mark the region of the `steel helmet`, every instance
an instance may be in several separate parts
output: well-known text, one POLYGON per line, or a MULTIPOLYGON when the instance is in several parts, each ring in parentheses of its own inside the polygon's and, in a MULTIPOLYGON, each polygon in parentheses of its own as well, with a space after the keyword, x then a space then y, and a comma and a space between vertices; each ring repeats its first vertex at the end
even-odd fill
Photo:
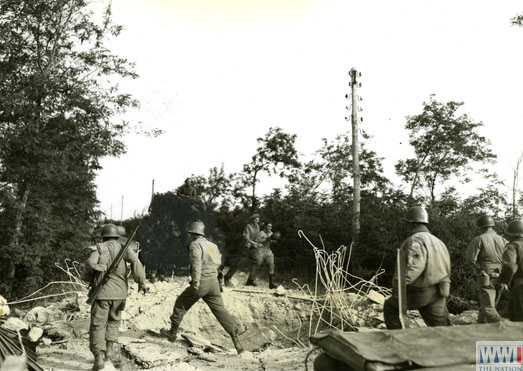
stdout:
POLYGON ((429 224, 427 211, 421 206, 416 206, 409 208, 403 219, 404 221, 412 223, 420 223, 429 224))
POLYGON ((104 224, 101 230, 101 236, 105 238, 106 237, 116 237, 116 238, 120 237, 119 231, 117 226, 113 224, 104 224))
POLYGON ((120 235, 121 236, 125 236, 126 234, 126 230, 124 226, 117 226, 118 230, 118 232, 120 235))
POLYGON ((523 222, 520 220, 512 220, 508 225, 506 229, 505 233, 511 236, 519 237, 523 237, 523 222))
POLYGON ((196 222, 191 223, 188 229, 188 233, 193 234, 204 236, 205 236, 204 232, 205 230, 205 226, 203 222, 199 221, 194 221, 196 222))
POLYGON ((479 217, 477 221, 477 226, 481 228, 488 227, 494 227, 495 225, 494 218, 489 215, 483 215, 479 217))

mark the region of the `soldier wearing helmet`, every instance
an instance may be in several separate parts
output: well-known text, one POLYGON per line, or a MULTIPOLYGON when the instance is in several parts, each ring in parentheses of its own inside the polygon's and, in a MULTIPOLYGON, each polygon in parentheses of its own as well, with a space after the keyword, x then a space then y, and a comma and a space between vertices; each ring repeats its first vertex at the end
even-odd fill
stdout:
POLYGON ((482 233, 473 239, 468 246, 465 252, 465 258, 479 268, 478 283, 479 302, 480 306, 478 317, 478 323, 483 323, 494 322, 502 320, 495 307, 496 291, 497 281, 501 270, 503 253, 507 241, 496 233, 493 228, 495 226, 494 219, 489 215, 481 215, 477 221, 477 226, 481 229, 482 233))
MULTIPOLYGON (((427 326, 441 326, 450 325, 449 316, 446 304, 446 299, 449 295, 450 281, 450 259, 448 251, 444 243, 429 232, 428 227, 428 215, 424 207, 416 206, 408 210, 403 220, 411 226, 410 236, 400 245, 400 258, 404 258, 405 270, 405 278, 407 295, 407 310, 417 309, 420 313, 427 326)), ((397 287, 398 289, 397 276, 398 272, 395 272, 393 282, 393 296, 385 301, 383 310, 385 322, 388 329, 396 329, 401 328, 399 317, 397 287)))
POLYGON ((508 285, 512 283, 509 299, 509 320, 514 321, 523 322, 523 221, 519 220, 513 220, 508 225, 505 232, 510 238, 510 242, 506 246, 502 259, 502 268, 498 285, 501 290, 508 289, 508 285))
POLYGON ((232 258, 232 262, 229 269, 224 277, 226 286, 230 286, 231 284, 230 280, 236 272, 240 266, 250 260, 251 264, 251 268, 248 280, 245 285, 256 286, 258 285, 255 281, 256 273, 253 269, 253 255, 257 249, 263 245, 257 240, 260 232, 259 221, 260 219, 259 214, 255 213, 249 219, 249 223, 245 226, 242 237, 243 240, 241 248, 232 258))
MULTIPOLYGON (((133 250, 128 249, 123 259, 110 276, 108 280, 102 287, 91 308, 91 318, 89 334, 91 351, 95 357, 94 370, 104 369, 106 359, 111 359, 114 354, 114 345, 118 338, 121 313, 124 308, 128 290, 128 272, 127 263, 129 263, 133 275, 133 279, 138 283, 140 291, 146 292, 144 267, 139 260, 137 255, 133 250)), ((123 246, 119 241, 120 234, 117 226, 113 224, 105 224, 101 230, 102 242, 90 247, 91 252, 87 262, 88 267, 95 272, 92 287, 96 286, 101 282, 104 275, 123 246)))
POLYGON ((244 351, 238 337, 238 325, 234 319, 225 308, 221 293, 218 277, 218 270, 222 263, 222 257, 216 244, 209 241, 205 238, 205 228, 204 223, 200 221, 195 221, 188 228, 188 233, 191 241, 188 248, 191 268, 191 280, 190 284, 178 297, 175 302, 172 315, 170 316, 171 325, 170 329, 162 329, 159 331, 173 343, 176 339, 177 333, 181 322, 185 314, 199 299, 203 299, 207 304, 216 318, 225 330, 230 335, 236 350, 238 354, 244 351))

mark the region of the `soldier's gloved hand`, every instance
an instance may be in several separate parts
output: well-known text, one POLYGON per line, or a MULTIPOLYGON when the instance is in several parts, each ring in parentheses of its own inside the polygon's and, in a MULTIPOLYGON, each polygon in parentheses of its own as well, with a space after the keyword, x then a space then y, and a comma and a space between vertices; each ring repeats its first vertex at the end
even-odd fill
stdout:
POLYGON ((150 292, 150 289, 145 285, 140 285, 138 291, 139 293, 143 293, 143 295, 144 295, 149 292, 150 292))
POLYGON ((193 279, 190 283, 191 286, 196 290, 200 289, 199 288, 199 284, 200 285, 199 281, 194 281, 193 279))

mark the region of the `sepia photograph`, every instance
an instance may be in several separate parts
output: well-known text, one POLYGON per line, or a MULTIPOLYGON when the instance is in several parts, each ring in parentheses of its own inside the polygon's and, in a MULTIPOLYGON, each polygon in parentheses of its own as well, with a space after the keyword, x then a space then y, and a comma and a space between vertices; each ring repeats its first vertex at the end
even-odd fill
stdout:
POLYGON ((136 370, 217 371, 362 371, 429 370, 523 371, 523 47, 523 4, 519 1, 375 0, 0 0, 0 371, 136 370))

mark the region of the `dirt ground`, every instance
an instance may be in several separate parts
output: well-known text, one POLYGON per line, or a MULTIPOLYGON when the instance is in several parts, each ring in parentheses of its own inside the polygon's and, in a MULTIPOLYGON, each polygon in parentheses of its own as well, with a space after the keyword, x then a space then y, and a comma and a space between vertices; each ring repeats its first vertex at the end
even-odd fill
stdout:
MULTIPOLYGON (((240 272, 233 280, 235 287, 225 289, 223 296, 227 309, 246 330, 239 338, 247 351, 237 356, 230 338, 217 321, 203 301, 197 302, 186 315, 181 325, 177 341, 172 343, 157 335, 159 329, 169 326, 169 319, 176 296, 188 285, 188 277, 174 277, 168 281, 158 282, 149 285, 151 292, 145 295, 138 294, 135 286, 131 285, 124 313, 118 342, 120 353, 117 360, 106 362, 105 370, 177 370, 181 371, 204 370, 281 370, 285 371, 304 370, 306 357, 311 350, 307 343, 308 324, 307 320, 310 310, 309 301, 299 291, 286 289, 270 290, 266 287, 246 287, 241 285, 247 277, 240 272), (188 342, 185 337, 200 344, 188 342)), ((93 357, 88 348, 89 308, 80 297, 79 302, 81 316, 67 324, 72 335, 64 343, 37 347, 38 361, 46 370, 60 371, 71 370, 91 370, 93 357)), ((308 365, 310 370, 315 355, 311 354, 308 365)))
MULTIPOLYGON (((181 324, 177 341, 173 344, 158 334, 160 329, 170 325, 169 318, 176 298, 188 284, 188 277, 175 277, 149 285, 151 291, 145 295, 138 294, 136 285, 132 284, 123 314, 118 342, 118 357, 113 362, 107 361, 105 370, 141 370, 216 371, 221 370, 270 371, 289 371, 306 370, 306 358, 308 370, 312 370, 313 359, 321 352, 310 347, 308 340, 309 333, 313 333, 317 319, 312 313, 311 297, 303 294, 293 283, 286 282, 276 290, 269 290, 265 281, 258 287, 243 287, 247 275, 239 272, 233 280, 234 287, 225 288, 223 296, 226 307, 246 331, 239 337, 246 351, 237 356, 230 338, 214 317, 205 303, 201 301, 194 305, 184 318, 181 324)), ((46 308, 53 308, 53 313, 65 314, 65 318, 41 325, 47 334, 54 332, 65 334, 63 339, 46 346, 41 342, 37 348, 38 362, 47 371, 90 370, 94 359, 89 350, 88 335, 90 308, 85 302, 86 294, 80 294, 75 298, 70 298, 46 308), (66 308, 73 307, 75 312, 67 312, 66 308)), ((374 297, 348 294, 354 319, 359 331, 372 331, 385 328, 381 311, 382 305, 376 302, 374 297)), ((451 316, 455 324, 476 323, 477 311, 468 311, 459 316, 451 316)), ((414 311, 408 315, 419 326, 425 326, 418 313, 414 311)), ((30 315, 26 312, 24 320, 28 322, 30 315)))

